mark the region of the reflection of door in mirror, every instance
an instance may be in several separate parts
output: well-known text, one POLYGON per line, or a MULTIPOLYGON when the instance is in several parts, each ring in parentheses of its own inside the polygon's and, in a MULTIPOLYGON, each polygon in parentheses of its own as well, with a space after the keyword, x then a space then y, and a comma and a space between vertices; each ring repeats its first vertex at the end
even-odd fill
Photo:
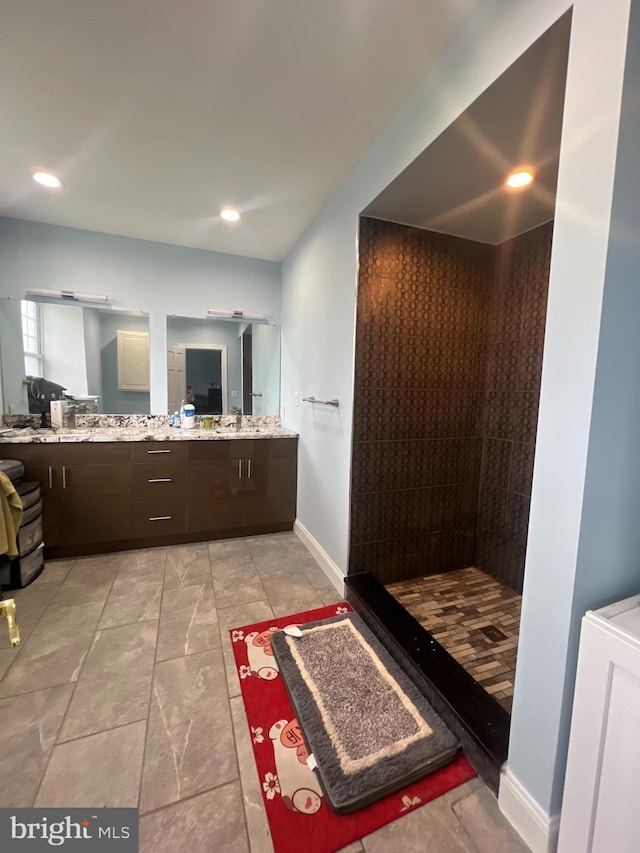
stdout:
POLYGON ((185 374, 185 353, 183 348, 179 347, 170 347, 168 350, 167 362, 168 376, 168 397, 169 413, 171 414, 179 410, 186 389, 185 374))
POLYGON ((228 413, 227 392, 227 349, 225 345, 191 344, 181 343, 168 348, 167 360, 168 378, 168 398, 170 413, 179 411, 182 401, 188 399, 195 405, 196 414, 224 414, 228 413))
POLYGON ((197 414, 223 414, 223 398, 226 394, 226 377, 223 368, 223 355, 226 367, 226 348, 220 347, 186 347, 185 352, 185 377, 186 387, 192 389, 193 399, 197 414))

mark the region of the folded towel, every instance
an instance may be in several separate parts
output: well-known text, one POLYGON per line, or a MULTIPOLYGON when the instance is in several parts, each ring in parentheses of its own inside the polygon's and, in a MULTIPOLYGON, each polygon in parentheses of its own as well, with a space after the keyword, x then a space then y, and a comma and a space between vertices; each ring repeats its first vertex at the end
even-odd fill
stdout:
POLYGON ((18 531, 23 513, 23 507, 21 499, 8 476, 0 471, 0 554, 5 554, 12 558, 18 555, 17 540, 18 531))

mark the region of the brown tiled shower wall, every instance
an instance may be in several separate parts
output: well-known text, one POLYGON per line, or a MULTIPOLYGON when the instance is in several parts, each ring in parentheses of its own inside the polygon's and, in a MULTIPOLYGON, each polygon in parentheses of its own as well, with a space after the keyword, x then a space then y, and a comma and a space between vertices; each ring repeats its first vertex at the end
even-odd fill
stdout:
POLYGON ((362 219, 356 341, 351 527, 350 574, 369 570, 384 583, 476 565, 516 590, 521 588, 536 426, 551 237, 550 223, 496 247, 378 220, 362 219))

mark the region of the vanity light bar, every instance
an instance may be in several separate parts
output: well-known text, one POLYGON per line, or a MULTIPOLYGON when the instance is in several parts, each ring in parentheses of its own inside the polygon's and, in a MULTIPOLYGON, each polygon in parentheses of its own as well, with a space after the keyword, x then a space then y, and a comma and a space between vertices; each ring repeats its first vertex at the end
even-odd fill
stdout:
POLYGON ((209 317, 213 317, 220 320, 247 321, 256 323, 269 324, 268 318, 264 315, 247 313, 241 310, 228 310, 212 308, 208 308, 207 313, 209 317))
POLYGON ((27 297, 32 296, 73 301, 91 302, 98 303, 108 303, 108 297, 104 295, 80 293, 74 291, 42 289, 28 289, 26 292, 27 297))

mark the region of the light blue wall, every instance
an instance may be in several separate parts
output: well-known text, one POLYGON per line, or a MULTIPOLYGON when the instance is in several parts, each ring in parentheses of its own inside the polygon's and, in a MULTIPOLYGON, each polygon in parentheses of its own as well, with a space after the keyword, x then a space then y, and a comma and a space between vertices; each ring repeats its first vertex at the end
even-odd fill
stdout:
MULTIPOLYGON (((634 586, 632 575, 640 559, 636 522, 629 525, 628 508, 620 514, 621 505, 633 498, 633 483, 639 485, 636 448, 625 463, 623 457, 629 450, 628 431, 637 429, 637 403, 622 402, 625 379, 638 363, 638 341, 631 341, 629 318, 618 327, 620 308, 633 308, 633 296, 618 271, 620 254, 611 238, 611 221, 629 12, 628 0, 578 0, 574 6, 552 257, 540 407, 508 769, 548 814, 560 809, 574 684, 580 618, 586 610, 626 596, 634 586)), ((630 157, 617 176, 634 192, 637 186, 630 157)), ((640 573, 634 591, 640 591, 640 573)))
MULTIPOLYGON (((629 592, 640 557, 640 542, 632 527, 630 507, 634 485, 640 485, 635 456, 623 478, 624 458, 621 447, 604 449, 610 432, 624 445, 640 421, 637 396, 623 402, 621 390, 630 371, 622 369, 612 388, 608 387, 626 354, 636 366, 638 343, 631 344, 631 317, 637 318, 636 294, 623 287, 601 318, 605 279, 629 0, 575 0, 550 288, 549 314, 522 623, 509 760, 510 773, 548 816, 558 812, 564 775, 567 723, 571 708, 577 639, 577 618, 585 608, 629 592), (612 505, 603 518, 598 515, 598 484, 604 480, 612 505), (624 344, 617 341, 617 316, 625 304, 630 311, 621 330, 624 344), (587 562, 584 550, 596 533, 605 537, 587 562), (603 341, 596 380, 602 318, 603 341)), ((487 1, 392 121, 370 147, 283 264, 283 398, 285 424, 300 432, 298 518, 343 573, 347 565, 350 447, 353 394, 352 384, 357 268, 357 222, 359 212, 489 86, 507 67, 571 6, 568 2, 532 0, 508 3, 487 1), (293 402, 296 394, 341 398, 339 411, 293 402)), ((631 249, 611 250, 606 287, 620 264, 632 265, 631 249)), ((635 181, 628 198, 638 197, 635 181)))
POLYGON ((266 315, 273 323, 280 323, 280 265, 275 263, 49 225, 0 218, 0 296, 23 297, 27 288, 53 288, 108 295, 114 308, 149 312, 151 339, 151 413, 167 413, 167 374, 166 315, 173 314, 191 317, 205 317, 207 308, 240 309, 266 315))
POLYGON ((102 382, 102 404, 104 413, 143 414, 149 414, 150 406, 150 392, 130 391, 121 391, 118 387, 117 331, 149 332, 149 322, 146 316, 127 315, 102 311, 99 316, 100 350, 100 355, 102 382))

